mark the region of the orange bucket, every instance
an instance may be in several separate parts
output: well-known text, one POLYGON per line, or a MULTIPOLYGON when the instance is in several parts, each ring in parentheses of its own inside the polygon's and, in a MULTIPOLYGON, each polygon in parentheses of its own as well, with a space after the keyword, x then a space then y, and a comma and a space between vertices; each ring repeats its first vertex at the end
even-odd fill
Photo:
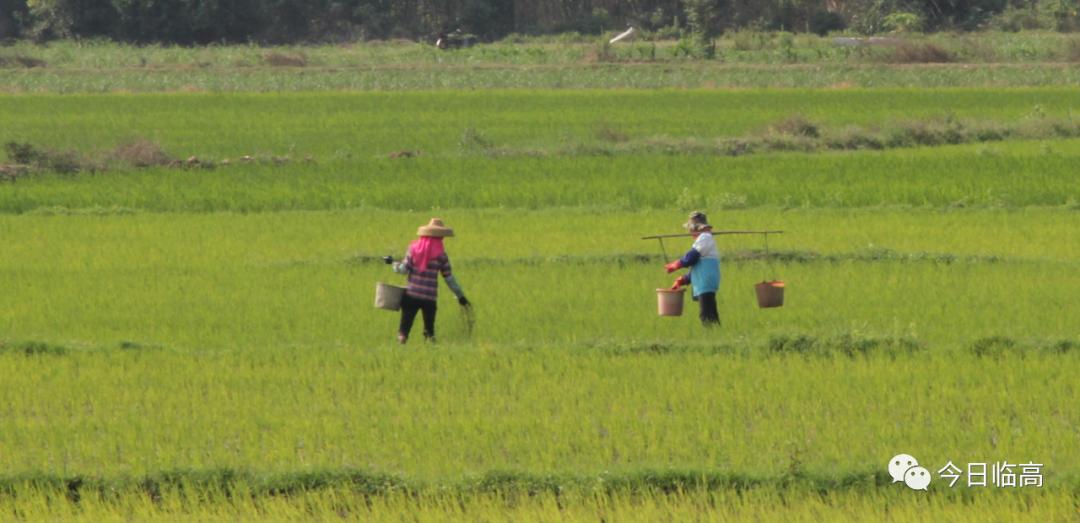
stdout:
POLYGON ((768 308, 779 307, 783 305, 784 291, 785 283, 779 279, 772 281, 764 281, 755 285, 755 289, 759 308, 768 308))
POLYGON ((681 316, 683 311, 685 288, 674 290, 666 288, 656 288, 658 303, 658 314, 661 316, 681 316))

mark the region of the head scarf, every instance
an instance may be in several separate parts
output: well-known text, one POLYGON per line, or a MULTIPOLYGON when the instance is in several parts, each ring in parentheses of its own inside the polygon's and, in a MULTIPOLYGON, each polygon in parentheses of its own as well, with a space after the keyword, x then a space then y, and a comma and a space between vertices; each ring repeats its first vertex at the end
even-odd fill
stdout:
POLYGON ((445 253, 442 237, 422 236, 410 244, 409 253, 412 264, 418 272, 422 272, 426 270, 429 261, 437 258, 445 253))

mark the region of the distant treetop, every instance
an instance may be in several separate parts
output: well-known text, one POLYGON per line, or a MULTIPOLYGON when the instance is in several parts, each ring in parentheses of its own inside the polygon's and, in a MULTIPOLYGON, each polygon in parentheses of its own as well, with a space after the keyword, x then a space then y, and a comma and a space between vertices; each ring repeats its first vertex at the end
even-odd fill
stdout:
POLYGON ((513 34, 545 34, 571 32, 594 34, 634 27, 653 34, 708 40, 726 31, 746 29, 825 33, 843 30, 865 34, 947 30, 972 30, 991 27, 1005 30, 1040 29, 1071 31, 1080 28, 1080 0, 646 0, 626 1, 602 0, 131 0, 0 0, 0 41, 23 37, 43 41, 62 38, 103 38, 132 43, 195 44, 245 42, 264 44, 305 43, 403 38, 435 42, 439 35, 458 30, 489 41, 513 34))

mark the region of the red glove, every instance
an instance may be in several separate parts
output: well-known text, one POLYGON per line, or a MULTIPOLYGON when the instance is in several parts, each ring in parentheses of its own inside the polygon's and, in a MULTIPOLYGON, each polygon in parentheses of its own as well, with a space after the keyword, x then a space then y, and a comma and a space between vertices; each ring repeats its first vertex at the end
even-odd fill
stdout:
POLYGON ((669 273, 673 272, 683 267, 681 260, 676 260, 665 265, 665 268, 668 274, 669 273))
POLYGON ((684 275, 677 278, 671 288, 673 290, 677 290, 681 287, 689 284, 689 279, 684 275))

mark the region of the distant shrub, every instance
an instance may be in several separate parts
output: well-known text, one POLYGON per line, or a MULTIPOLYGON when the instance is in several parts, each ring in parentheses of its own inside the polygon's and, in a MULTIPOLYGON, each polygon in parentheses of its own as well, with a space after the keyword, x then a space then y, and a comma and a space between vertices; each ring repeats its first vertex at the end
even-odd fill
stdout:
POLYGON ((920 31, 923 28, 924 22, 921 16, 915 13, 907 12, 896 12, 885 16, 882 22, 882 29, 891 33, 908 33, 920 31))
POLYGON ((673 56, 677 57, 682 56, 689 58, 695 58, 712 59, 717 56, 716 41, 699 34, 685 34, 677 43, 673 50, 673 56))
POLYGON ((26 165, 34 169, 51 171, 66 174, 72 174, 78 172, 86 167, 79 154, 73 151, 61 151, 44 148, 39 148, 29 143, 7 142, 4 147, 9 158, 16 163, 26 165))
POLYGON ((847 28, 846 20, 838 13, 831 11, 821 10, 816 12, 810 17, 809 24, 810 31, 821 36, 826 36, 829 32, 841 31, 847 28))
POLYGON ((1080 10, 1075 2, 1071 2, 1063 0, 1050 10, 1050 14, 1054 21, 1054 29, 1061 32, 1071 32, 1080 31, 1080 10))
POLYGON ((1053 19, 1035 8, 1027 8, 1009 7, 992 18, 989 23, 990 27, 1001 31, 1012 32, 1019 32, 1025 30, 1039 30, 1052 29, 1054 25, 1053 19))
POLYGON ((29 165, 37 163, 42 156, 41 152, 37 150, 34 146, 28 143, 9 142, 5 144, 5 152, 10 160, 18 164, 29 165))

